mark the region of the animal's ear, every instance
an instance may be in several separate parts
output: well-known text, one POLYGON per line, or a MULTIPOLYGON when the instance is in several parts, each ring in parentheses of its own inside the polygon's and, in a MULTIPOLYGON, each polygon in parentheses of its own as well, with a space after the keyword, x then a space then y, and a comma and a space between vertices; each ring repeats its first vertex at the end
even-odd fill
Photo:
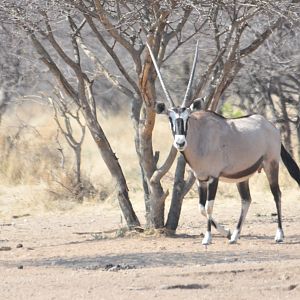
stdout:
POLYGON ((199 98, 195 100, 194 100, 190 107, 190 108, 192 111, 196 111, 199 110, 204 109, 204 100, 203 98, 199 98))
POLYGON ((166 107, 164 103, 160 102, 158 102, 157 104, 156 102, 155 109, 155 110, 157 114, 161 114, 166 112, 166 107))

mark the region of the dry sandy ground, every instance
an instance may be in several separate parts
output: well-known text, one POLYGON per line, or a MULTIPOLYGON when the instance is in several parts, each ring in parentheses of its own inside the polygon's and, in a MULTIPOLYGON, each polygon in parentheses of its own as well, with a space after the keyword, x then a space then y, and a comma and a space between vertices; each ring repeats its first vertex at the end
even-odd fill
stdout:
MULTIPOLYGON (((186 199, 177 236, 172 238, 141 234, 127 234, 123 237, 115 237, 120 234, 120 215, 118 207, 114 204, 85 204, 67 212, 37 213, 27 215, 27 210, 17 216, 8 216, 0 221, 0 299, 158 299, 266 299, 300 299, 300 196, 297 186, 283 191, 284 228, 286 237, 284 244, 274 244, 273 240, 276 228, 275 206, 268 191, 254 193, 252 205, 239 244, 229 245, 226 239, 214 232, 213 244, 206 248, 201 245, 201 232, 205 231, 205 222, 198 212, 197 199, 186 199)), ((216 202, 215 215, 218 220, 233 229, 239 213, 240 205, 237 199, 226 197, 216 202)), ((143 208, 141 203, 135 202, 135 207, 141 220, 143 220, 143 208)))

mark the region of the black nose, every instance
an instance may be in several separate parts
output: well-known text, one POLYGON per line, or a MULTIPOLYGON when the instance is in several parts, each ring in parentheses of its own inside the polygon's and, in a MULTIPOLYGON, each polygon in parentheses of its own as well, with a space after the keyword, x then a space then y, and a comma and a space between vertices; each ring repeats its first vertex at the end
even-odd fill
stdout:
POLYGON ((178 147, 180 147, 180 148, 184 146, 185 144, 185 142, 181 142, 183 143, 177 143, 178 147))

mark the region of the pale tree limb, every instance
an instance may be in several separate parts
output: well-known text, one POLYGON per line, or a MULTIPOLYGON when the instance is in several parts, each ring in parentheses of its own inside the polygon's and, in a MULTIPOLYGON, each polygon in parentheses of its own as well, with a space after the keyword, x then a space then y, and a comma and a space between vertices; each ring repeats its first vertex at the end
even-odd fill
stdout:
POLYGON ((155 183, 160 181, 169 170, 173 164, 174 161, 177 155, 177 150, 172 146, 166 160, 165 161, 163 165, 154 172, 150 180, 151 182, 155 183))

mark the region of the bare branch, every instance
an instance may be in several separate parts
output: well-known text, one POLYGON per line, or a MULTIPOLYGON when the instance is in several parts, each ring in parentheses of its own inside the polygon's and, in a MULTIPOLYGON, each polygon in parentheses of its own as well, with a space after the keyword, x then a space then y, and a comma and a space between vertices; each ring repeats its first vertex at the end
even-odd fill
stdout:
POLYGON ((254 52, 268 37, 272 34, 274 30, 282 24, 283 20, 282 18, 279 18, 275 23, 268 28, 254 41, 248 46, 240 51, 240 57, 242 58, 254 52))
POLYGON ((89 25, 95 34, 95 35, 100 42, 101 43, 112 58, 116 64, 120 71, 123 75, 127 81, 128 81, 135 91, 137 95, 140 95, 140 92, 138 87, 135 81, 130 77, 128 73, 125 69, 117 55, 115 53, 109 46, 101 34, 96 27, 92 19, 87 15, 86 14, 86 19, 89 25))
POLYGON ((168 155, 167 158, 162 166, 154 172, 151 178, 151 182, 156 183, 160 181, 163 177, 170 169, 177 155, 177 150, 172 146, 168 155))
POLYGON ((49 54, 38 39, 35 34, 31 31, 27 31, 32 41, 33 45, 37 51, 41 56, 41 60, 49 67, 49 69, 54 76, 67 94, 73 98, 78 104, 79 102, 79 98, 77 93, 74 89, 69 83, 65 77, 62 72, 57 66, 49 54))
MULTIPOLYGON (((115 27, 109 20, 106 15, 106 13, 104 9, 103 10, 103 6, 100 2, 100 0, 94 0, 96 11, 99 19, 106 29, 114 39, 120 43, 130 54, 135 63, 136 67, 137 66, 141 66, 140 56, 137 54, 139 54, 131 44, 125 39, 124 39, 120 33, 118 33, 115 27)), ((141 69, 140 67, 138 68, 141 69)))

